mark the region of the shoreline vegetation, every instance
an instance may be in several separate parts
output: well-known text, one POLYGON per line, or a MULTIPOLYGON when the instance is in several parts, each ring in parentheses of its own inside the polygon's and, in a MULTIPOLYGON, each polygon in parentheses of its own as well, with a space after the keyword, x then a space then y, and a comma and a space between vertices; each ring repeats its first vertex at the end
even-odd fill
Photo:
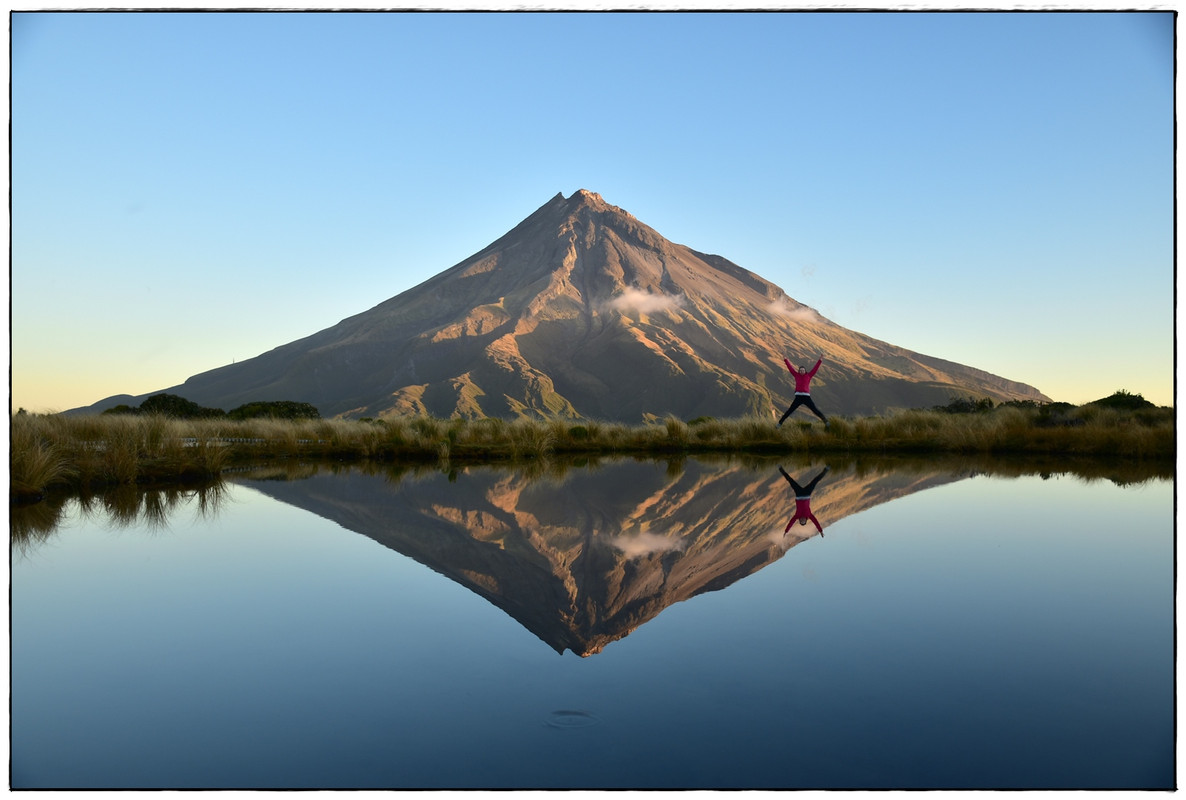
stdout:
POLYGON ((129 409, 124 413, 73 416, 18 413, 11 417, 10 502, 36 502, 50 490, 89 491, 132 485, 181 485, 215 479, 226 469, 292 459, 457 465, 503 461, 528 461, 558 457, 673 457, 720 454, 755 455, 957 455, 1115 459, 1164 462, 1171 473, 1175 449, 1175 409, 1157 406, 1124 391, 1088 404, 1014 402, 997 405, 987 400, 954 400, 948 406, 900 411, 882 416, 830 418, 830 425, 792 418, 779 428, 773 419, 755 418, 679 420, 673 417, 637 425, 586 420, 441 419, 417 416, 378 420, 208 416, 187 418, 129 409))

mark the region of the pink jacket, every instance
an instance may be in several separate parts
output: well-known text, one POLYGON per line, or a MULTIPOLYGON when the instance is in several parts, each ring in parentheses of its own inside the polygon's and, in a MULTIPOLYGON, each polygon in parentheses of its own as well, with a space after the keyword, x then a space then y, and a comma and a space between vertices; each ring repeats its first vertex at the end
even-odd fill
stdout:
POLYGON ((818 531, 822 534, 822 528, 818 520, 811 511, 810 504, 810 498, 796 498, 796 509, 795 514, 788 523, 784 531, 784 534, 790 531, 793 525, 802 517, 809 519, 813 522, 818 531))
POLYGON ((784 362, 795 379, 795 389, 796 393, 800 393, 809 394, 810 390, 809 388, 811 379, 819 368, 822 363, 822 359, 818 360, 815 365, 810 371, 803 373, 797 371, 788 359, 784 358, 784 362))

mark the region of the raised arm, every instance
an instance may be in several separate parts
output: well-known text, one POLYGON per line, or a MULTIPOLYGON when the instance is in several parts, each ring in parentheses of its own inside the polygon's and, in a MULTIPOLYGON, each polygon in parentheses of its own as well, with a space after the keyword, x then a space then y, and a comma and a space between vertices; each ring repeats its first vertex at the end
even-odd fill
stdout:
POLYGON ((814 366, 807 374, 809 377, 814 375, 821 365, 822 363, 822 356, 814 366))

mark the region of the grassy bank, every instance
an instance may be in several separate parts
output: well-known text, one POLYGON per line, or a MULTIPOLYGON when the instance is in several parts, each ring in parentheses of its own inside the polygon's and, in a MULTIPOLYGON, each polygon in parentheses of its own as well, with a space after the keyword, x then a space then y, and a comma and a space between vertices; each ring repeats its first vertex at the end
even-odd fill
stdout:
POLYGON ((779 428, 772 420, 753 418, 683 421, 671 418, 657 424, 631 425, 593 421, 449 420, 410 417, 379 421, 319 420, 181 420, 159 415, 75 416, 16 414, 11 423, 10 494, 14 499, 37 498, 49 487, 88 488, 155 483, 176 484, 209 479, 228 467, 276 459, 312 459, 451 462, 534 459, 552 455, 650 455, 726 453, 873 453, 1083 456, 1134 459, 1172 459, 1175 445, 1173 409, 1122 410, 1089 405, 1068 410, 1055 417, 1038 408, 999 407, 984 413, 956 414, 916 409, 878 417, 833 418, 829 427, 796 419, 779 428))

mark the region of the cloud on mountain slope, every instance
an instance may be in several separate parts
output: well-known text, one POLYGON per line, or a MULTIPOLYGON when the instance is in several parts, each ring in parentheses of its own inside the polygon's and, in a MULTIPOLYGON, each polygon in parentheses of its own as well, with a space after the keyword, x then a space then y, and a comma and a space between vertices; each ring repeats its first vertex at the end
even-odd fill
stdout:
POLYGON ((635 558, 660 553, 684 550, 684 544, 682 540, 647 532, 641 532, 634 535, 624 535, 616 536, 610 539, 610 545, 623 552, 627 558, 635 558))
POLYGON ((818 322, 822 319, 817 312, 806 306, 792 306, 786 297, 780 297, 768 306, 767 310, 771 315, 785 319, 804 322, 818 322))
POLYGON ((641 313, 648 314, 666 311, 674 311, 684 306, 684 299, 680 296, 672 295, 654 294, 632 288, 628 288, 608 302, 607 307, 616 310, 631 310, 641 313))

